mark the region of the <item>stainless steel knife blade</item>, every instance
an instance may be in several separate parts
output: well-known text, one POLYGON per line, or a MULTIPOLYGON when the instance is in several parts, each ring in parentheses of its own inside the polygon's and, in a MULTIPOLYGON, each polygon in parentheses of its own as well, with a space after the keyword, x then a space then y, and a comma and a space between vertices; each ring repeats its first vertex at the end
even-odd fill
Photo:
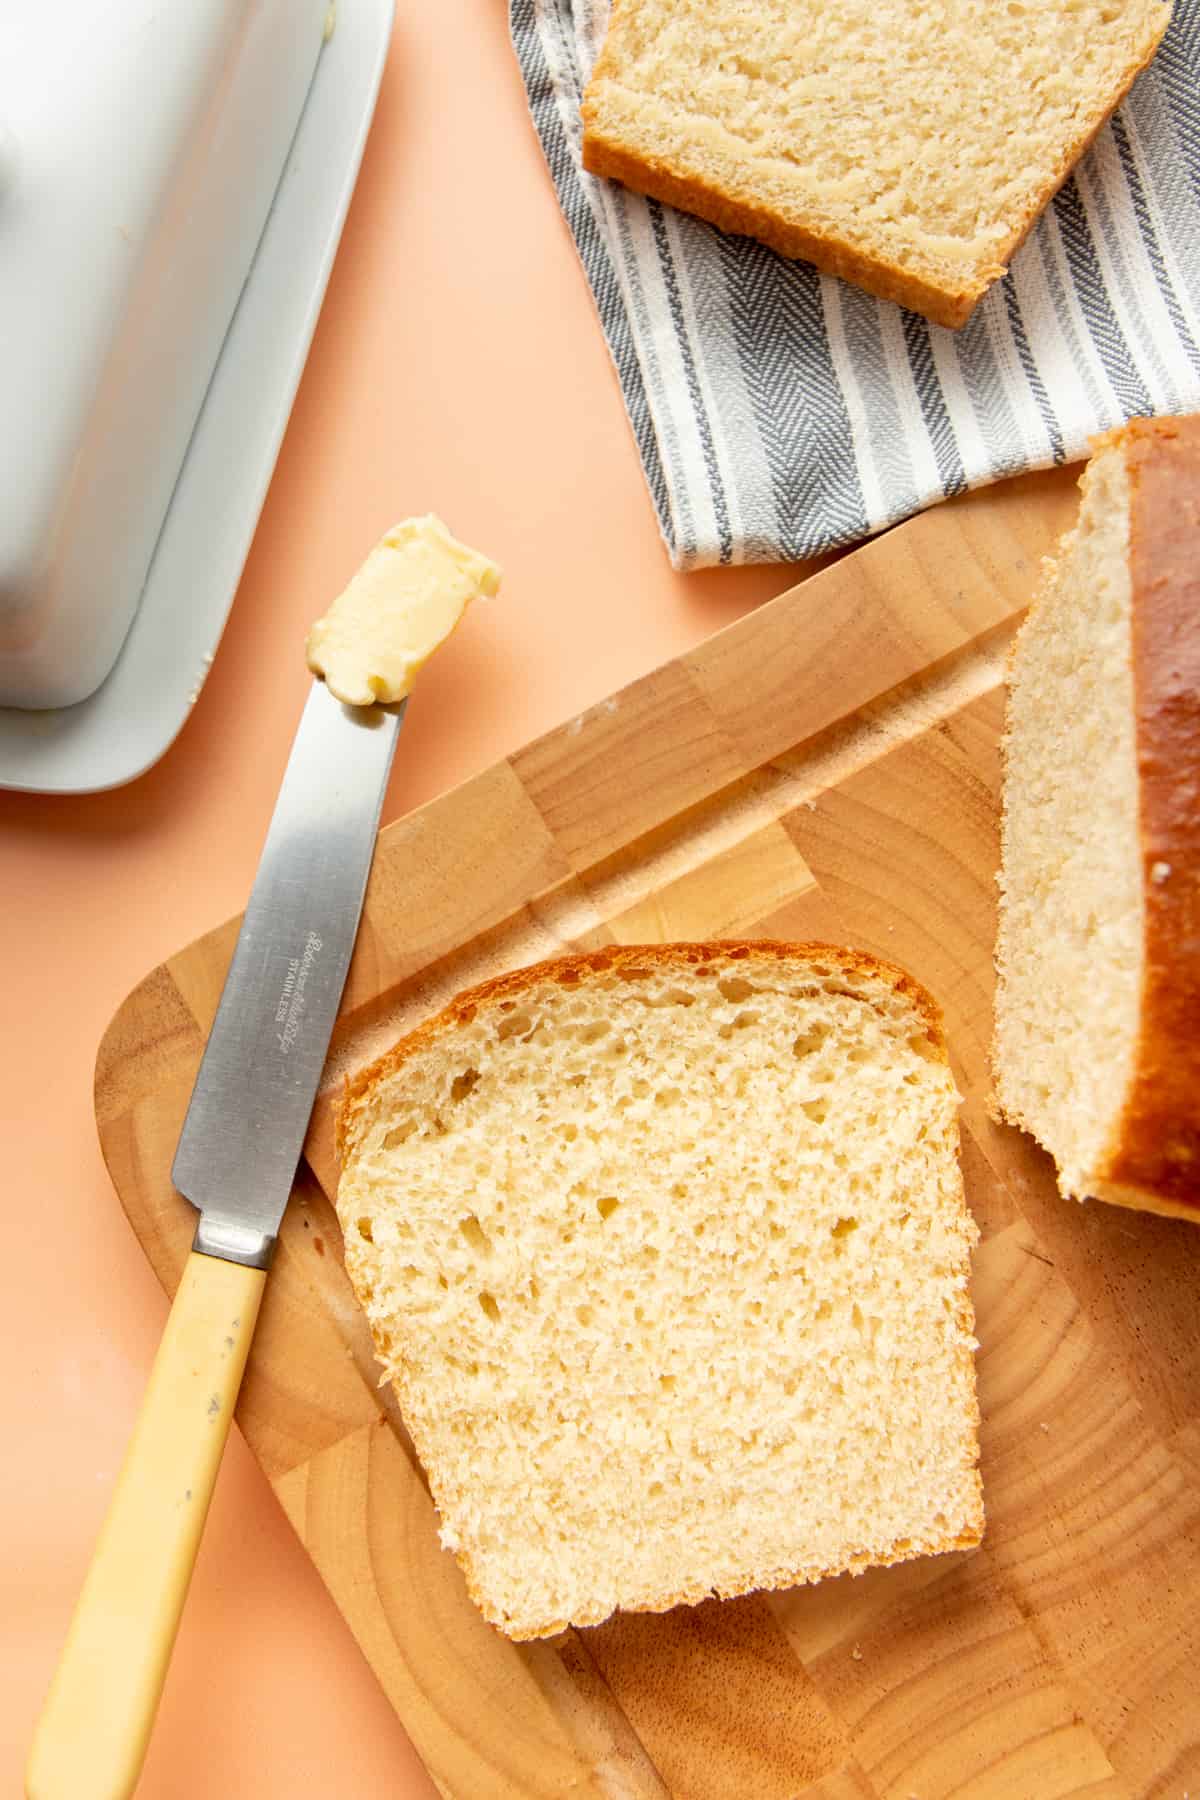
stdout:
POLYGON ((194 1248, 208 1254, 262 1268, 268 1265, 302 1147, 355 941, 388 777, 407 702, 388 709, 346 707, 316 680, 298 727, 216 1015, 192 1093, 172 1171, 175 1186, 201 1213, 194 1248))

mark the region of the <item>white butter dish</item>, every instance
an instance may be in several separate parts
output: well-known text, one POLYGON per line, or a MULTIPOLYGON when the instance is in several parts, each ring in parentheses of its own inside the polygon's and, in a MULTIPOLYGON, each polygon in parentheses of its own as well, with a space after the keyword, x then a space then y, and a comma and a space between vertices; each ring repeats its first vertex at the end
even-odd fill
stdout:
POLYGON ((20 8, 7 23, 0 98, 7 138, 0 225, 0 494, 0 704, 42 708, 71 704, 89 695, 108 674, 132 619, 180 465, 266 218, 318 60, 327 0, 194 0, 172 8, 152 0, 80 0, 64 6, 20 8))
MULTIPOLYGON (((141 0, 92 0, 59 16, 59 62, 82 67, 74 113, 65 86, 55 103, 100 154, 79 195, 49 220, 39 201, 80 181, 78 161, 34 130, 38 107, 10 104, 7 55, 0 104, 7 123, 7 158, 0 195, 0 467, 5 495, 0 527, 0 785, 46 791, 89 791, 134 778, 170 744, 202 686, 236 587, 311 338, 374 106, 391 27, 392 0, 341 0, 334 35, 323 47, 328 0, 193 0, 179 9, 141 0), (35 260, 42 271, 43 319, 34 327, 38 286, 27 278, 35 260), (102 64, 105 104, 81 96, 102 64), (29 354, 11 353, 17 329, 29 354), (116 44, 94 35, 105 20, 116 44), (80 32, 65 55, 64 29, 80 32)), ((41 22, 20 39, 28 70, 46 50, 41 22)))

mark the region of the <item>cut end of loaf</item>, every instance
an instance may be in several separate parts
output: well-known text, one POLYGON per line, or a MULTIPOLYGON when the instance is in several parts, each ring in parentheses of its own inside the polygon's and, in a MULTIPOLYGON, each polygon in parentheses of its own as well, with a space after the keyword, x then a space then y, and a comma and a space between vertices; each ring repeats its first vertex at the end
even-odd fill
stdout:
POLYGON ((583 166, 729 230, 750 235, 946 326, 959 327, 1007 265, 1037 217, 1157 47, 1170 11, 1156 0, 1034 0, 1018 7, 964 0, 934 9, 910 0, 880 6, 845 0, 819 5, 763 0, 751 8, 726 0, 616 0, 607 38, 583 101, 583 166))
POLYGON ((1130 637, 1129 490, 1122 445, 1115 439, 1103 446, 1085 471, 1080 521, 1044 566, 1041 584, 1012 651, 1007 705, 994 1064, 996 1098, 1005 1117, 1030 1131, 1055 1156, 1063 1195, 1084 1198, 1091 1190, 1114 1116, 1129 1083, 1137 1033, 1143 927, 1130 637))
POLYGON ((1098 441, 1083 477, 1079 521, 1047 562, 1028 617, 1013 646, 1006 718, 993 1072, 996 1102, 1001 1115, 1031 1132, 1055 1159, 1061 1193, 1200 1221, 1200 955, 1200 643, 1200 418, 1132 421, 1098 441))
POLYGON ((800 1582, 978 1542, 982 1529, 968 1263, 975 1230, 964 1203, 957 1159, 957 1100, 936 1008, 905 974, 866 955, 825 946, 740 943, 612 950, 540 964, 470 992, 356 1080, 340 1120, 343 1173, 338 1199, 350 1272, 471 1593, 486 1617, 514 1639, 600 1622, 615 1609, 648 1610, 800 1582))

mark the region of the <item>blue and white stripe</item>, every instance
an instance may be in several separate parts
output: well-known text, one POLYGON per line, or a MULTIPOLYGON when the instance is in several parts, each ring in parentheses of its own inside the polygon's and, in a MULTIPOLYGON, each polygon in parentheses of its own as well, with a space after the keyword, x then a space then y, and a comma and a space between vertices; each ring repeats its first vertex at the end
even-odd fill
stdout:
POLYGON ((511 29, 535 125, 600 314, 667 548, 676 567, 800 559, 869 535, 949 495, 1019 471, 1080 458, 1091 436, 1130 415, 1200 411, 1200 0, 1179 0, 1156 58, 963 332, 950 333, 798 263, 587 175, 581 167, 580 98, 606 26, 608 0, 510 0, 511 29))

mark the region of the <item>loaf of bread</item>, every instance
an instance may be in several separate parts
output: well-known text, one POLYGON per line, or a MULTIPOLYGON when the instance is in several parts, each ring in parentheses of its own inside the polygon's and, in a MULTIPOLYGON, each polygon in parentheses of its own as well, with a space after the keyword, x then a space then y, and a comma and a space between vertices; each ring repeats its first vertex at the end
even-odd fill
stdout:
POLYGON ((1134 421, 1099 442, 1083 476, 1080 520, 1045 566, 1039 590, 1013 649, 1005 742, 994 1062, 995 1098, 1004 1117, 1030 1131, 1054 1157, 1063 1195, 1098 1198, 1200 1220, 1200 417, 1134 421))
POLYGON ((338 1199, 348 1268, 471 1594, 487 1618, 514 1639, 544 1636, 609 1615, 788 1585, 978 1542, 982 1529, 968 1260, 976 1229, 965 1206, 957 1156, 956 1096, 936 1007, 903 972, 863 954, 824 946, 742 942, 606 950, 531 967, 469 991, 352 1083, 339 1122, 343 1168, 338 1199))
POLYGON ((945 326, 959 327, 1007 265, 1037 217, 1154 51, 1169 20, 1169 6, 1149 0, 942 0, 687 0, 614 0, 609 31, 583 103, 585 168, 700 216, 727 231, 746 233, 945 326))

